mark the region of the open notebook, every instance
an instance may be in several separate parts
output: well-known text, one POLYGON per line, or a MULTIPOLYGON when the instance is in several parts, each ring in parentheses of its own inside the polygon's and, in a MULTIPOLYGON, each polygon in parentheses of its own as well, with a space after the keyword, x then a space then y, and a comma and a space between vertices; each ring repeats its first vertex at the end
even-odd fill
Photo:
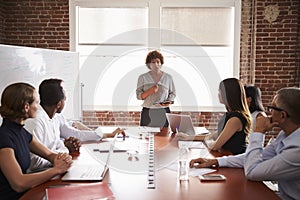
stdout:
POLYGON ((104 177, 107 171, 108 171, 110 159, 114 148, 116 139, 118 134, 117 133, 114 137, 112 142, 111 142, 109 150, 106 161, 104 165, 78 165, 75 161, 66 174, 62 177, 62 181, 99 181, 103 180, 104 177))
POLYGON ((166 116, 168 120, 170 128, 173 133, 180 132, 182 132, 191 135, 202 134, 206 134, 210 132, 204 127, 194 127, 192 123, 191 117, 189 115, 185 115, 177 114, 166 113, 166 116))

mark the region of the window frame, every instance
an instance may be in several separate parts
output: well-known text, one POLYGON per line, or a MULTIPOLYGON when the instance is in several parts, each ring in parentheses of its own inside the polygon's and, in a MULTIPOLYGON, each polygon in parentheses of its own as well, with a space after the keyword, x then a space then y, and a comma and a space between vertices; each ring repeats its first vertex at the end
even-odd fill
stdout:
MULTIPOLYGON (((240 44, 241 22, 241 0, 187 0, 185 1, 179 0, 116 0, 112 1, 100 0, 69 0, 70 39, 70 51, 78 51, 78 32, 76 24, 78 20, 76 19, 79 7, 87 7, 91 8, 104 7, 114 7, 119 8, 124 7, 128 8, 143 7, 148 7, 148 24, 149 28, 156 28, 160 29, 161 11, 162 7, 234 7, 234 19, 233 62, 233 77, 239 78, 240 68, 240 44)), ((148 42, 146 46, 159 49, 164 46, 161 42, 161 36, 160 32, 156 32, 153 34, 148 34, 148 42)), ((213 111, 223 111, 223 109, 219 108, 209 108, 213 111)), ((130 110, 140 110, 140 106, 139 108, 131 108, 130 110)), ((125 44, 120 44, 121 46, 125 44)), ((195 108, 198 110, 200 108, 195 108)))

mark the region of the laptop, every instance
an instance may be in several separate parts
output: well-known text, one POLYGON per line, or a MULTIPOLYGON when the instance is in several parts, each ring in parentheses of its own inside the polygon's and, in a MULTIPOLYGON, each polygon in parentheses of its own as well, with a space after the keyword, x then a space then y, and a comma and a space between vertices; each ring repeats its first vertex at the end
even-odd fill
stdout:
POLYGON ((204 127, 194 127, 192 123, 191 117, 189 115, 185 115, 177 114, 166 113, 166 116, 168 120, 170 128, 173 133, 180 132, 182 132, 191 135, 203 134, 207 134, 210 132, 204 127))
POLYGON ((110 145, 109 152, 108 152, 106 161, 104 165, 98 164, 100 165, 94 165, 96 164, 90 165, 77 165, 76 160, 67 172, 61 179, 63 181, 102 181, 105 175, 109 168, 110 159, 114 149, 116 139, 118 134, 115 134, 113 140, 110 145))

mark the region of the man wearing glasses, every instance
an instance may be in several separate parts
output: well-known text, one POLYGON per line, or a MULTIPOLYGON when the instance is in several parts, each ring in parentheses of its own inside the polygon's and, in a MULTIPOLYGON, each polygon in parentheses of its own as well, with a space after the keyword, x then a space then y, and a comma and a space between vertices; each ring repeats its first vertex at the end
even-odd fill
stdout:
POLYGON ((255 128, 253 133, 250 134, 249 140, 249 144, 245 153, 234 156, 226 156, 214 159, 209 159, 201 158, 190 160, 190 167, 196 167, 196 168, 217 166, 224 167, 237 167, 244 168, 245 175, 248 179, 258 181, 270 180, 271 181, 278 181, 279 190, 279 194, 282 199, 299 199, 300 195, 300 141, 300 105, 299 101, 300 97, 300 88, 283 88, 277 92, 270 106, 266 106, 272 116, 266 117, 262 116, 257 119, 255 128), (274 140, 264 148, 263 146, 266 132, 272 129, 274 127, 279 127, 282 129, 274 140))

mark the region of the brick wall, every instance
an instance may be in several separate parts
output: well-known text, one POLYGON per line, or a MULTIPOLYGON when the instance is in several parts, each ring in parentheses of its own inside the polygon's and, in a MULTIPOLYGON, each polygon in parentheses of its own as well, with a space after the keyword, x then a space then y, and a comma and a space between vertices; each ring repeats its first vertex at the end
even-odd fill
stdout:
MULTIPOLYGON (((299 23, 300 19, 300 4, 299 0, 255 0, 252 6, 252 0, 242 0, 241 33, 240 64, 240 79, 245 83, 253 83, 260 87, 262 91, 264 104, 269 104, 276 90, 282 87, 299 85, 300 75, 299 69, 300 65, 300 27, 299 23)), ((31 0, 0 0, 0 42, 6 44, 63 50, 68 50, 69 44, 69 15, 68 0, 45 0, 41 1, 31 0)), ((95 127, 99 125, 134 125, 139 123, 140 112, 84 111, 84 122, 90 126, 95 127)), ((191 112, 192 118, 195 125, 215 127, 219 118, 222 113, 207 113, 191 112)))
POLYGON ((242 0, 242 19, 241 42, 241 59, 240 78, 246 83, 252 83, 260 87, 262 91, 263 99, 264 104, 269 104, 276 90, 288 86, 299 86, 299 29, 299 13, 300 2, 296 0, 269 0, 271 1, 258 0, 254 1, 254 5, 252 5, 252 0, 242 0), (254 10, 254 16, 250 15, 254 10))
MULTIPOLYGON (((4 17, 5 19, 4 7, 2 6, 0 6, 0 43, 4 43, 5 39, 4 26, 4 17)), ((0 5, 3 5, 3 1, 5 0, 0 0, 0 5)))
POLYGON ((69 11, 68 0, 45 0, 41 1, 33 0, 4 0, 0 3, 5 12, 4 26, 5 41, 2 43, 13 45, 25 46, 61 50, 69 50, 69 11))
POLYGON ((298 32, 297 43, 297 49, 296 54, 298 55, 297 58, 296 67, 297 65, 297 77, 296 82, 298 85, 299 88, 300 86, 300 5, 298 5, 298 26, 297 30, 298 28, 297 34, 298 32))
POLYGON ((253 38, 251 34, 252 32, 253 23, 252 18, 252 0, 243 0, 242 3, 241 29, 240 52, 240 78, 246 83, 251 83, 252 78, 250 77, 254 76, 254 72, 251 67, 253 63, 252 55, 251 42, 253 38))
POLYGON ((299 1, 295 0, 272 0, 268 1, 256 1, 256 12, 255 21, 256 19, 255 38, 254 45, 256 50, 255 57, 255 63, 254 67, 255 71, 255 79, 254 83, 262 88, 263 99, 265 104, 269 103, 275 91, 283 87, 299 85, 296 81, 298 80, 297 73, 299 67, 299 63, 297 63, 297 49, 299 48, 299 44, 297 43, 298 29, 299 5, 300 7, 299 1))
MULTIPOLYGON (((140 116, 140 112, 123 112, 101 111, 84 111, 83 114, 83 123, 92 128, 95 128, 99 126, 132 126, 139 125, 140 116)), ((175 113, 180 113, 191 116, 193 124, 196 126, 203 126, 210 130, 216 130, 217 124, 220 118, 224 113, 220 112, 200 112, 202 113, 196 112, 172 112, 175 113)))

